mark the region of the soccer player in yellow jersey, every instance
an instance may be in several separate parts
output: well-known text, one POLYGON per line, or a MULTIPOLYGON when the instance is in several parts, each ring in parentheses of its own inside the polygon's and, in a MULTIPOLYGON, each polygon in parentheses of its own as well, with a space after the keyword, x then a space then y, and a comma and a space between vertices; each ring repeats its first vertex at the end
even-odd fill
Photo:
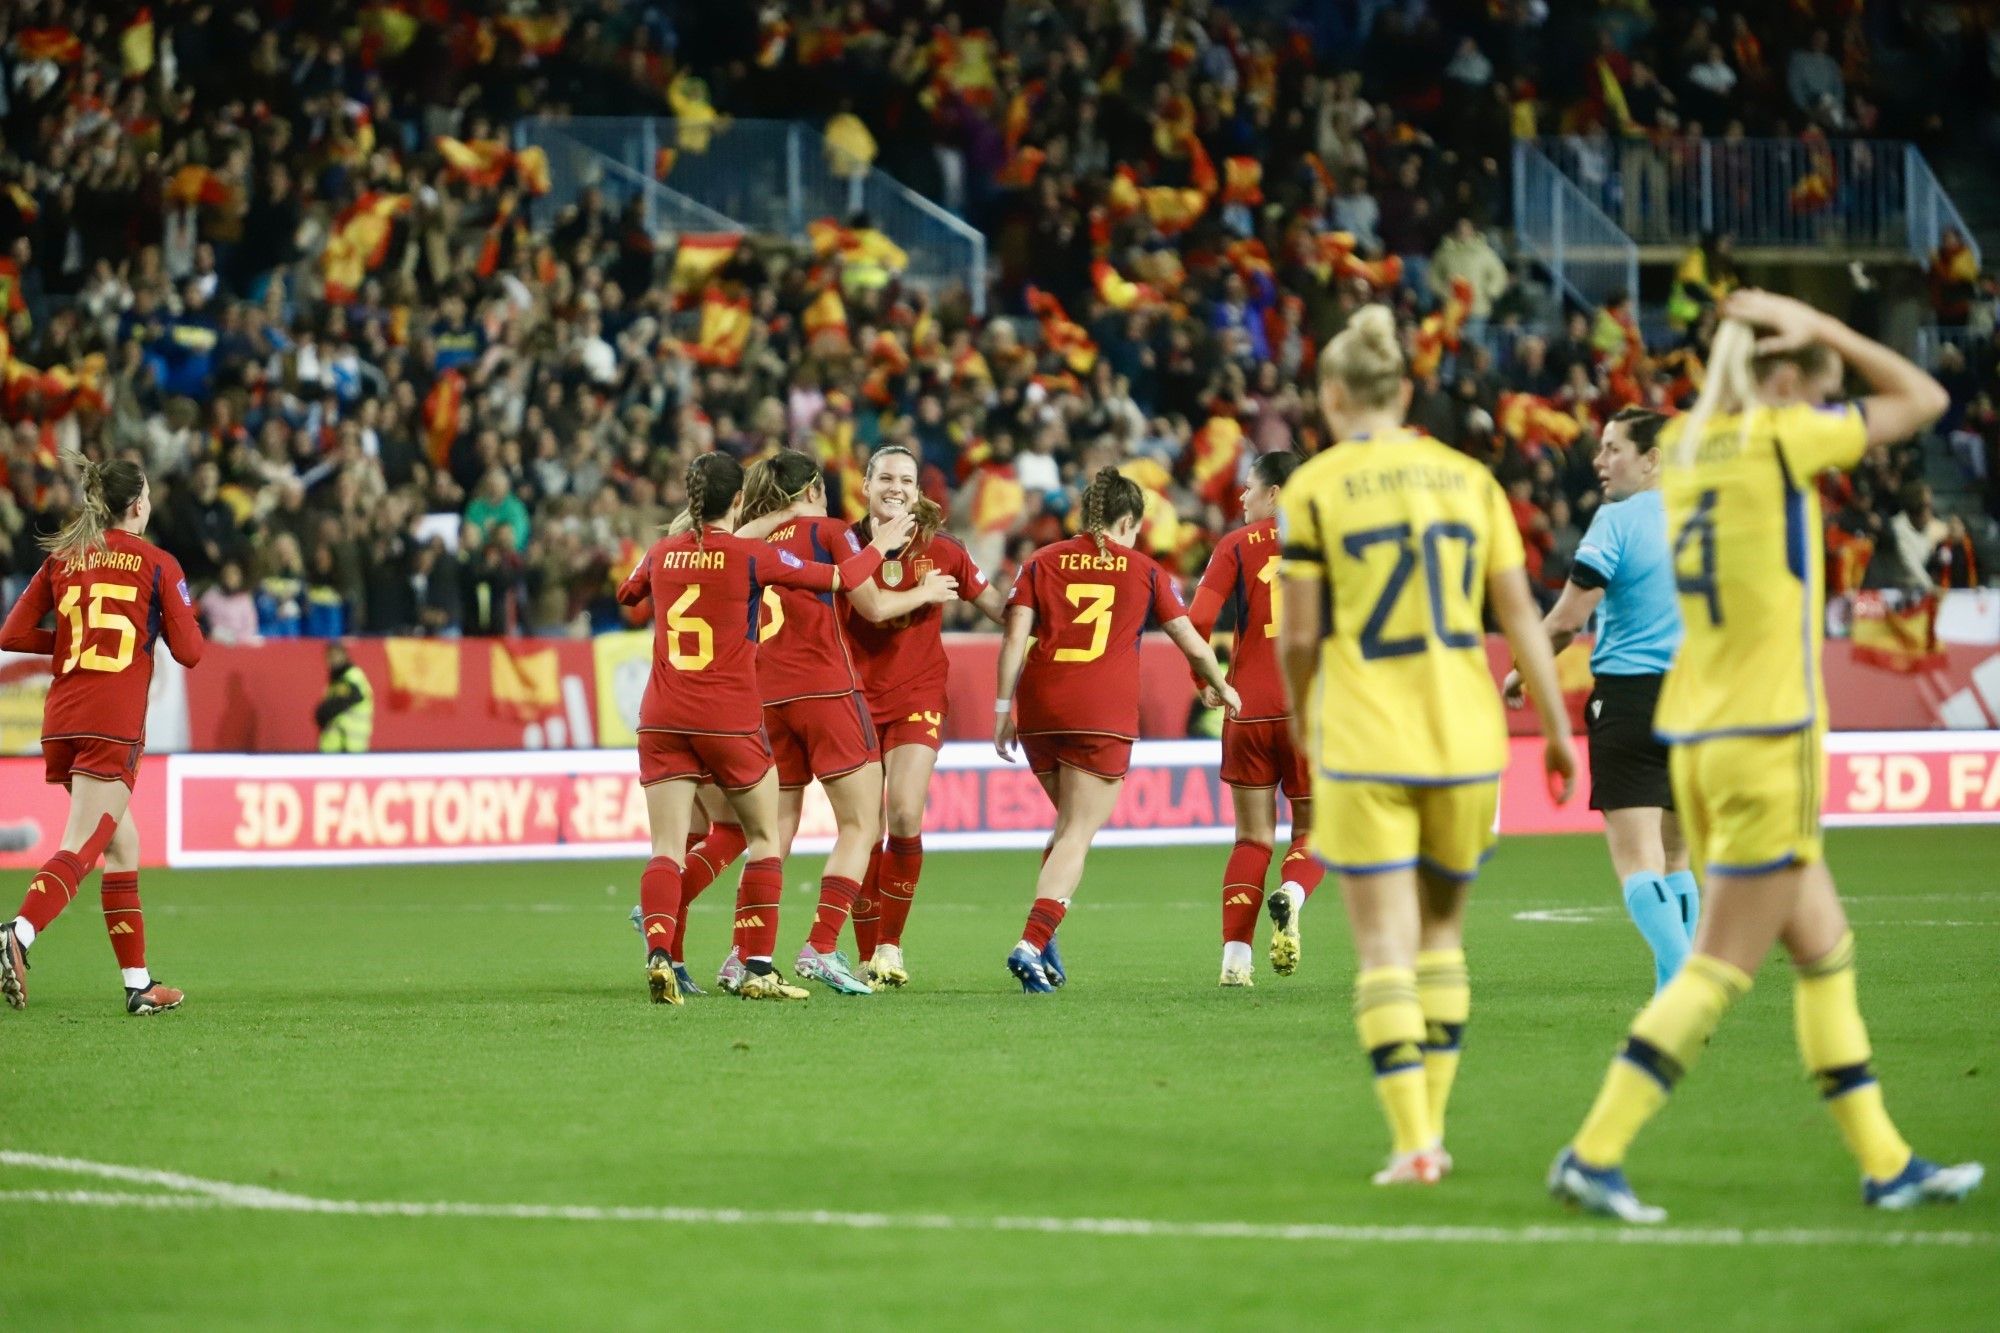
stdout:
POLYGON ((1638 1017, 1579 1133, 1552 1166, 1548 1186, 1557 1197, 1628 1222, 1658 1222, 1666 1214, 1637 1200, 1621 1171, 1628 1147, 1699 1053, 1777 941, 1797 968, 1793 1003, 1800 1052, 1861 1171, 1865 1204, 1893 1209, 1965 1197, 1984 1177, 1979 1163, 1942 1167, 1914 1156, 1886 1112, 1856 998, 1853 937, 1823 860, 1819 822, 1826 706, 1820 668, 1823 589, 1822 527, 1813 478, 1824 470, 1854 467, 1870 444, 1906 439, 1938 419, 1948 404, 1944 390, 1917 366, 1802 302, 1752 289, 1729 297, 1697 405, 1663 431, 1664 497, 1685 637, 1657 704, 1655 729, 1671 746, 1671 777, 1693 864, 1703 872, 1706 906, 1687 962, 1638 1017), (1828 406, 1842 379, 1843 361, 1868 385, 1867 397, 1828 406))
POLYGON ((1281 591, 1279 650, 1299 752, 1313 763, 1312 848, 1340 879, 1357 951, 1356 1022, 1392 1136, 1391 1157, 1375 1184, 1436 1183, 1451 1167, 1442 1143, 1444 1116, 1470 1008, 1461 916, 1466 892, 1493 843, 1498 781, 1508 758, 1507 730, 1484 648, 1483 607, 1490 600, 1527 679, 1547 736, 1544 765, 1567 801, 1576 768, 1549 644, 1526 581, 1521 536, 1496 478, 1475 460, 1402 425, 1411 391, 1392 316, 1383 306, 1359 310, 1319 359, 1321 404, 1338 444, 1297 469, 1280 496, 1281 591))

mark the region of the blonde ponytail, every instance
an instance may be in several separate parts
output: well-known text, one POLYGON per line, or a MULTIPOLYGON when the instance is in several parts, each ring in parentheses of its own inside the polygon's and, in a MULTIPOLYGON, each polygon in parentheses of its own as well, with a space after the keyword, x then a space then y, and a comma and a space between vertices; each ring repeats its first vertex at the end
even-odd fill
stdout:
POLYGON ((1741 431, 1747 436, 1750 425, 1750 411, 1756 405, 1755 332, 1749 324, 1739 320, 1722 320, 1712 341, 1703 384, 1695 403, 1680 424, 1680 432, 1673 458, 1675 467, 1691 467, 1709 423, 1716 416, 1738 415, 1741 431))

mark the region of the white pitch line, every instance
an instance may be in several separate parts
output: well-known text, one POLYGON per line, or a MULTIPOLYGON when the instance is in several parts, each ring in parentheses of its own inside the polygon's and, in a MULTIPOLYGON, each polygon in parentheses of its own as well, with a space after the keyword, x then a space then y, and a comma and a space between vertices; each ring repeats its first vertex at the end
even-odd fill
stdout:
POLYGON ((1869 1248, 1982 1248, 2000 1245, 2000 1233, 1975 1231, 1881 1231, 1816 1229, 1648 1228, 1585 1225, 1497 1226, 1381 1226, 1308 1223, 1190 1222, 1129 1218, 1002 1216, 989 1217, 868 1212, 403 1201, 356 1201, 323 1199, 144 1168, 14 1151, 0 1151, 0 1165, 162 1186, 185 1192, 170 1194, 45 1190, 0 1191, 0 1204, 203 1210, 230 1208, 252 1211, 371 1217, 600 1222, 641 1222, 696 1226, 772 1226, 875 1230, 1027 1233, 1159 1239, 1234 1240, 1368 1244, 1558 1245, 1605 1244, 1705 1248, 1800 1248, 1842 1246, 1869 1248))

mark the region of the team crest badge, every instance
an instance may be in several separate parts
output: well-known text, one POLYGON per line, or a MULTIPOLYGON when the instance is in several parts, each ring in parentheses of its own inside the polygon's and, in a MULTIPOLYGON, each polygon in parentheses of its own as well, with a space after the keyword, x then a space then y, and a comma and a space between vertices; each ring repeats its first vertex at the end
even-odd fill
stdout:
POLYGON ((913 569, 913 575, 915 580, 920 582, 928 576, 935 567, 934 562, 928 559, 919 559, 914 562, 913 569))
POLYGON ((881 579, 883 583, 889 585, 898 584, 902 581, 903 573, 903 566, 900 559, 890 559, 884 561, 881 567, 881 579))

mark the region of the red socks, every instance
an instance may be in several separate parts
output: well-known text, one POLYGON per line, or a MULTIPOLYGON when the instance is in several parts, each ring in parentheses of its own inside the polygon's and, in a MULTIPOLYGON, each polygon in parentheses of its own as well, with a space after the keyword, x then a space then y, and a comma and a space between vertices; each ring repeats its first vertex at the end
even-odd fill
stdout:
POLYGON ((1066 913, 1066 904, 1053 899, 1037 898, 1031 906, 1022 937, 1023 941, 1038 951, 1046 948, 1049 941, 1060 925, 1066 913))
POLYGON ((677 961, 682 961, 689 906, 723 873, 744 850, 746 845, 742 829, 737 824, 713 824, 703 839, 689 852, 680 883, 680 906, 669 953, 677 961))
POLYGON ((733 942, 742 960, 769 959, 774 955, 778 930, 779 905, 782 888, 782 862, 777 856, 747 863, 739 883, 733 933, 733 942))
POLYGON ((101 882, 101 898, 107 931, 120 969, 144 969, 146 955, 144 924, 138 888, 139 876, 137 872, 105 872, 101 882))
POLYGON ((820 897, 808 942, 815 952, 828 953, 837 949, 840 935, 861 888, 860 884, 852 879, 829 875, 822 878, 820 897))
POLYGON ((1236 942, 1248 944, 1253 940, 1264 897, 1264 884, 1273 852, 1270 845, 1241 840, 1234 844, 1226 865, 1222 890, 1222 937, 1225 943, 1236 942))
POLYGON ((1291 801, 1292 839, 1281 866, 1281 882, 1298 885, 1308 900, 1324 879, 1325 867, 1309 848, 1309 838, 1312 822, 1312 806, 1310 801, 1302 799, 1291 801))
POLYGON ((905 838, 891 835, 881 862, 879 903, 881 920, 880 942, 899 946, 921 872, 923 861, 923 846, 921 836, 905 838))
POLYGON ((871 849, 865 879, 853 905, 851 917, 854 930, 858 958, 863 961, 871 958, 880 940, 880 909, 879 886, 883 849, 878 845, 871 849))
POLYGON ((681 911, 682 868, 670 857, 656 856, 648 861, 640 880, 641 931, 647 953, 659 950, 670 952, 681 911))
POLYGON ((39 935, 72 901, 82 880, 88 872, 88 864, 72 853, 59 851, 40 868, 34 877, 17 914, 26 919, 39 935))

